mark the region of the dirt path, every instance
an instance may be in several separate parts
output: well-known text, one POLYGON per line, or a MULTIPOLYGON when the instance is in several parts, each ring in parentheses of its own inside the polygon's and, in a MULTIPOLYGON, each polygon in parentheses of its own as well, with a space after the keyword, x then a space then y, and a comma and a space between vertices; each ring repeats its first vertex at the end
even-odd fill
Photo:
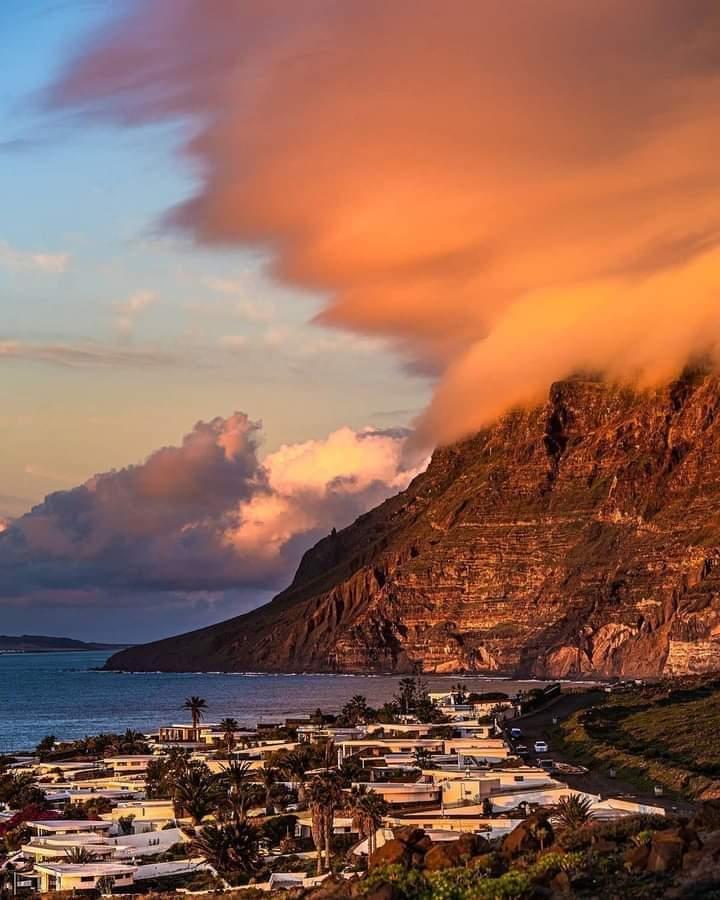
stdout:
MULTIPOLYGON (((577 711, 601 703, 605 697, 601 690, 592 690, 588 692, 563 694, 560 699, 539 711, 508 723, 506 735, 509 739, 509 728, 515 725, 523 730, 523 737, 519 742, 528 746, 530 750, 529 761, 533 762, 535 758, 531 748, 535 740, 542 739, 548 742, 549 752, 539 757, 575 764, 574 760, 553 747, 552 732, 555 717, 559 723, 577 711)), ((600 766, 591 770, 585 775, 563 775, 559 777, 571 787, 590 793, 636 800, 650 805, 661 806, 669 812, 692 813, 694 808, 692 803, 675 797, 657 797, 652 793, 642 793, 636 786, 617 777, 613 778, 609 776, 607 768, 600 766)))

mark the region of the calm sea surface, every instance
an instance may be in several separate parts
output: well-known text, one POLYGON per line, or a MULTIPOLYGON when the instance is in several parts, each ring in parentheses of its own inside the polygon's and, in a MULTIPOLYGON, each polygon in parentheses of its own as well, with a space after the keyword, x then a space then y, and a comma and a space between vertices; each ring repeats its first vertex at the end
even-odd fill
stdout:
MULTIPOLYGON (((243 724, 253 725, 260 719, 302 713, 310 713, 319 707, 328 712, 336 711, 354 694, 364 694, 371 705, 381 705, 395 693, 399 676, 276 675, 140 673, 132 674, 95 671, 111 654, 104 652, 0 654, 0 752, 34 747, 44 735, 53 734, 62 740, 105 731, 119 731, 129 728, 145 731, 155 730, 159 725, 187 720, 182 708, 183 699, 192 694, 204 697, 208 703, 207 721, 217 721, 226 716, 233 716, 243 724)), ((499 690, 511 693, 522 687, 537 687, 539 682, 521 682, 468 677, 461 680, 470 687, 480 691, 499 690)), ((449 677, 427 677, 431 689, 443 689, 460 679, 449 677)))

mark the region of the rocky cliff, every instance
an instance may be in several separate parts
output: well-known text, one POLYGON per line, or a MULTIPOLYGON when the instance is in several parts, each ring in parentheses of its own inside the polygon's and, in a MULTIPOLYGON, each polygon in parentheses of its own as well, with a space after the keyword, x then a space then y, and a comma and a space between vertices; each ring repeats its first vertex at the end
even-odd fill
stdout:
POLYGON ((514 412, 467 441, 437 450, 429 467, 409 488, 306 552, 291 586, 264 608, 201 631, 123 651, 112 658, 108 667, 141 670, 328 671, 409 671, 418 664, 427 672, 465 671, 546 676, 648 676, 720 670, 720 376, 689 374, 653 393, 640 393, 591 381, 573 380, 553 385, 547 404, 528 412, 514 412))

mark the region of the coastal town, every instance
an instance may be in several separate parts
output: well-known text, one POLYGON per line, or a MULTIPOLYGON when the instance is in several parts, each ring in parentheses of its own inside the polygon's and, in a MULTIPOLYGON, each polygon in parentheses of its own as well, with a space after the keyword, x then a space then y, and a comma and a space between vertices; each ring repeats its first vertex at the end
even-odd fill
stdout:
MULTIPOLYGON (((0 867, 4 896, 81 892, 97 895, 229 891, 314 891, 327 882, 346 892, 367 893, 379 873, 418 870, 428 879, 446 871, 472 873, 478 884, 502 882, 513 859, 540 861, 550 845, 557 863, 542 875, 559 892, 570 876, 558 859, 558 836, 587 832, 595 853, 608 853, 620 846, 602 835, 626 820, 646 837, 625 853, 626 871, 671 872, 693 849, 688 828, 677 843, 659 841, 677 810, 659 789, 655 800, 619 790, 613 795, 595 792, 587 768, 556 759, 551 742, 524 731, 535 711, 552 710, 567 696, 557 684, 518 695, 472 693, 462 684, 431 694, 419 678, 404 678, 395 696, 380 709, 371 709, 362 695, 352 697, 338 712, 260 722, 248 729, 230 717, 210 719, 211 711, 203 697, 187 697, 183 722, 160 724, 156 732, 100 735, 69 743, 47 735, 32 752, 4 756, 0 763, 0 867)), ((527 896, 500 892, 478 896, 527 896)))

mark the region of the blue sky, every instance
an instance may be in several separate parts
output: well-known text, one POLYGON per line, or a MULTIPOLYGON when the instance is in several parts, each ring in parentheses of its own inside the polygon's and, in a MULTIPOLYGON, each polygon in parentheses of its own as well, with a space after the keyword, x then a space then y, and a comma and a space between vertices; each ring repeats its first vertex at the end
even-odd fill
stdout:
POLYGON ((40 94, 80 39, 108 15, 108 3, 23 0, 1 4, 5 75, 0 93, 0 197, 0 248, 0 296, 3 309, 1 339, 22 347, 1 359, 11 390, 0 400, 0 430, 5 450, 0 461, 0 515, 14 516, 49 491, 75 484, 93 473, 139 460, 161 444, 176 443, 197 419, 230 414, 236 407, 265 422, 265 452, 281 443, 323 435, 339 425, 394 424, 406 422, 426 398, 426 384, 405 374, 379 344, 307 324, 320 300, 274 283, 259 250, 210 251, 157 228, 163 213, 190 193, 193 173, 175 156, 182 129, 166 126, 124 131, 46 113, 39 107, 40 94), (61 363, 62 349, 87 346, 111 361, 72 368, 61 363), (67 255, 62 272, 34 266, 27 255, 67 255), (33 349, 56 346, 58 362, 38 361, 33 349), (123 312, 138 294, 151 297, 130 318, 123 312), (126 351, 126 362, 111 362, 115 350, 126 351), (156 354, 162 363, 143 363, 144 354, 156 354))

